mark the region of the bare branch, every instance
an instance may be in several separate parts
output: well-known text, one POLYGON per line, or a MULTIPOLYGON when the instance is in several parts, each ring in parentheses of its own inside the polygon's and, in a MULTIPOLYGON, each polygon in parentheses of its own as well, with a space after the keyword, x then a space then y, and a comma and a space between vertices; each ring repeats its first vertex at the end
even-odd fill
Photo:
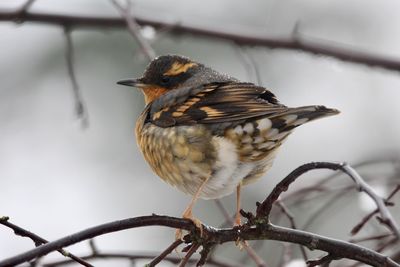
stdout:
POLYGON ((367 241, 376 240, 374 241, 385 239, 389 237, 393 237, 393 234, 378 234, 380 235, 376 235, 360 238, 354 238, 349 240, 349 242, 354 243, 358 243, 367 241))
MULTIPOLYGON (((36 247, 49 242, 45 239, 37 235, 10 222, 8 217, 0 217, 0 224, 1 224, 13 230, 16 235, 24 237, 27 237, 33 241, 36 247)), ((58 249, 57 251, 64 256, 70 258, 72 262, 76 262, 84 266, 90 267, 94 266, 90 264, 81 258, 76 256, 73 254, 63 249, 58 249)))
POLYGON ((83 100, 77 80, 75 75, 74 66, 74 50, 72 41, 71 37, 71 33, 69 28, 65 26, 64 31, 66 46, 66 58, 68 73, 71 81, 73 92, 75 103, 75 111, 77 116, 81 121, 82 127, 86 128, 89 122, 88 117, 88 113, 83 100))
POLYGON ((20 14, 23 14, 27 12, 28 10, 36 0, 28 0, 18 9, 20 10, 18 10, 20 14))
POLYGON ((128 29, 131 34, 136 40, 140 46, 142 50, 142 51, 149 61, 153 60, 156 56, 156 54, 154 50, 151 46, 145 39, 142 35, 140 31, 140 27, 135 20, 135 19, 131 13, 131 4, 130 0, 126 0, 126 8, 125 8, 116 0, 111 0, 111 1, 118 10, 123 18, 125 19, 128 29))
MULTIPOLYGON (((108 253, 100 252, 95 255, 92 254, 80 257, 86 260, 99 259, 117 259, 140 260, 147 260, 155 258, 157 254, 155 253, 108 253)), ((44 263, 42 267, 53 267, 67 265, 74 263, 73 261, 69 260, 63 260, 59 261, 55 261, 50 263, 44 263)), ((233 265, 227 264, 219 260, 212 259, 207 262, 208 266, 225 267, 234 267, 233 265)), ((169 262, 173 264, 178 264, 182 260, 178 257, 171 256, 167 256, 162 260, 169 262)), ((195 259, 189 259, 188 263, 195 264, 197 260, 195 259)))
POLYGON ((175 249, 181 244, 184 242, 180 239, 179 239, 175 241, 169 246, 159 255, 152 260, 147 266, 149 267, 153 267, 157 265, 160 262, 175 249))
POLYGON ((189 231, 204 243, 215 244, 220 244, 228 242, 234 242, 239 239, 242 240, 275 240, 303 245, 314 250, 321 250, 338 257, 351 259, 365 263, 374 266, 400 267, 399 265, 389 258, 383 255, 365 247, 339 240, 329 238, 303 231, 277 226, 270 224, 260 224, 257 226, 240 229, 235 228, 227 229, 216 229, 203 224, 203 237, 200 237, 198 230, 190 220, 165 216, 152 215, 132 218, 112 222, 92 227, 82 231, 42 245, 19 255, 0 261, 0 267, 11 266, 26 262, 47 254, 58 249, 98 236, 109 233, 139 227, 152 226, 156 225, 182 229, 189 231))
MULTIPOLYGON (((376 204, 379 211, 381 215, 381 222, 389 227, 393 231, 397 238, 400 238, 400 232, 399 227, 389 211, 386 206, 386 201, 382 197, 378 196, 374 189, 362 179, 362 178, 351 166, 347 164, 343 164, 342 170, 351 177, 358 187, 359 192, 364 192, 372 198, 376 204)), ((393 195, 398 191, 395 190, 393 195)))
POLYGON ((179 265, 179 267, 185 267, 186 265, 189 261, 191 257, 197 250, 200 246, 199 244, 192 244, 189 250, 185 256, 182 260, 179 265))
POLYGON ((374 190, 368 185, 354 169, 345 163, 316 162, 305 164, 295 169, 278 184, 268 196, 257 208, 257 218, 265 217, 268 219, 272 206, 283 192, 287 190, 291 183, 292 183, 303 174, 311 170, 320 169, 340 170, 345 173, 354 181, 357 186, 359 191, 365 192, 374 201, 378 208, 382 218, 382 223, 388 226, 395 234, 398 238, 400 236, 399 229, 397 224, 386 207, 384 199, 378 196, 374 190))
POLYGON ((329 254, 319 259, 315 260, 309 260, 307 263, 307 265, 308 267, 323 266, 324 264, 328 264, 334 260, 341 259, 329 254))
MULTIPOLYGON (((234 42, 239 45, 258 46, 301 51, 313 54, 332 57, 343 61, 378 67, 389 70, 400 71, 400 59, 397 59, 392 56, 386 56, 365 52, 342 45, 333 45, 327 41, 322 42, 307 38, 295 36, 283 37, 266 37, 262 35, 253 35, 231 31, 218 30, 210 28, 179 24, 154 19, 154 17, 149 18, 136 15, 135 20, 138 25, 150 25, 157 29, 170 27, 174 30, 170 33, 181 34, 190 34, 205 37, 216 38, 234 42)), ((78 27, 113 28, 117 27, 121 28, 126 26, 126 19, 95 16, 85 16, 73 15, 53 14, 34 12, 29 12, 21 13, 17 10, 0 10, 0 21, 12 21, 19 23, 30 22, 63 26, 78 27)))

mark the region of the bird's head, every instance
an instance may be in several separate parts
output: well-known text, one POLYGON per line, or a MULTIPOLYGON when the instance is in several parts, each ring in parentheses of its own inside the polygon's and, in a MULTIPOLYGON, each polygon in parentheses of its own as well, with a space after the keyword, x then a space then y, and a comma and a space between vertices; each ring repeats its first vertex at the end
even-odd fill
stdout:
POLYGON ((122 80, 116 83, 123 85, 136 87, 142 90, 145 97, 146 104, 151 102, 171 90, 178 89, 189 85, 186 82, 204 69, 204 66, 185 57, 176 55, 165 55, 156 58, 149 64, 141 78, 122 80))

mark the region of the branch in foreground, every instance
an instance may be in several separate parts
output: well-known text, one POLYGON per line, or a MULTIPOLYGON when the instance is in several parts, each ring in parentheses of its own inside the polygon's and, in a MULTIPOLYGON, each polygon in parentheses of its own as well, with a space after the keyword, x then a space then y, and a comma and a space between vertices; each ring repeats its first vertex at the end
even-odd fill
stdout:
MULTIPOLYGON (((50 242, 45 239, 37 235, 10 222, 8 217, 0 217, 0 224, 1 224, 13 230, 15 234, 20 236, 29 238, 34 242, 35 246, 39 246, 41 245, 50 242)), ((57 251, 64 256, 71 258, 71 262, 76 262, 84 266, 90 267, 94 267, 83 259, 63 249, 58 249, 57 251)))
MULTIPOLYGON (((148 25, 158 29, 171 28, 171 34, 191 34, 199 36, 222 39, 233 42, 239 45, 260 46, 292 50, 303 51, 308 53, 327 56, 349 62, 357 63, 369 66, 374 66, 395 71, 400 71, 400 59, 395 59, 390 56, 384 56, 361 51, 343 46, 338 46, 325 42, 317 41, 302 37, 297 34, 287 37, 266 37, 262 35, 253 35, 225 30, 219 30, 211 28, 179 24, 163 21, 156 20, 153 18, 135 16, 135 20, 138 25, 148 25)), ((52 14, 36 12, 24 12, 22 13, 17 10, 0 10, 0 21, 7 21, 19 23, 30 22, 55 25, 65 27, 94 27, 99 28, 103 27, 112 28, 119 28, 126 27, 126 23, 123 18, 119 18, 95 16, 52 14)))
POLYGON ((156 225, 183 229, 189 231, 191 236, 195 235, 196 240, 200 240, 202 244, 220 244, 228 242, 234 242, 237 240, 275 240, 299 244, 303 245, 313 250, 321 250, 337 257, 351 259, 375 266, 400 267, 399 265, 389 258, 370 249, 346 242, 302 231, 277 226, 270 224, 261 224, 256 227, 252 227, 240 229, 235 228, 223 229, 218 229, 203 225, 203 237, 201 237, 196 228, 190 220, 165 216, 152 215, 139 217, 116 221, 96 226, 43 245, 16 256, 0 261, 0 267, 11 266, 23 263, 44 255, 61 248, 104 234, 133 228, 156 225))

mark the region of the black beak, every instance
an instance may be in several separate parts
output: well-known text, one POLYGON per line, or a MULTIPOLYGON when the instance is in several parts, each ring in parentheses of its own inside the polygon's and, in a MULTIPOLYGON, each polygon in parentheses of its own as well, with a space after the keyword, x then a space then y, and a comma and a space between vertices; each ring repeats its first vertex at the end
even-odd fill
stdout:
POLYGON ((134 87, 138 87, 140 88, 145 86, 145 85, 140 78, 138 79, 129 79, 118 81, 117 84, 128 86, 134 87))

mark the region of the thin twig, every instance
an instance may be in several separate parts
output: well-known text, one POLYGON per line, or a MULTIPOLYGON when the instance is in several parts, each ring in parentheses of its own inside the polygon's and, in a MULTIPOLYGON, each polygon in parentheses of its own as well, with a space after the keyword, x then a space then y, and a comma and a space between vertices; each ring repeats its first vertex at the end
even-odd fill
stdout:
POLYGON ((36 0, 28 0, 19 8, 18 12, 22 15, 28 12, 29 9, 33 4, 36 0))
POLYGON ((160 262, 175 249, 181 244, 184 242, 180 239, 179 239, 175 241, 169 246, 160 254, 151 261, 147 266, 149 267, 153 267, 157 265, 160 262))
MULTIPOLYGON (((106 253, 102 252, 95 255, 91 254, 80 257, 86 260, 103 259, 125 259, 133 261, 138 260, 149 260, 154 258, 158 255, 155 253, 106 253)), ((42 267, 54 267, 73 264, 74 262, 70 260, 59 260, 61 261, 56 261, 48 263, 44 263, 42 267)), ((234 267, 232 264, 228 264, 221 260, 212 259, 207 262, 208 266, 223 267, 234 267)), ((178 257, 170 256, 166 256, 163 260, 171 263, 176 265, 182 260, 178 257)), ((190 259, 188 263, 195 264, 197 260, 195 259, 190 259)))
MULTIPOLYGON (((386 56, 360 51, 360 49, 351 48, 345 45, 333 45, 328 41, 324 41, 301 37, 303 38, 290 36, 281 38, 277 37, 266 37, 263 35, 254 35, 237 31, 219 30, 214 28, 180 24, 178 25, 174 22, 168 22, 154 19, 154 16, 148 17, 135 15, 135 20, 138 25, 149 25, 156 29, 160 28, 173 27, 172 33, 177 34, 190 34, 205 37, 218 38, 233 42, 239 45, 260 46, 301 51, 317 55, 327 56, 348 62, 356 63, 369 66, 373 66, 395 71, 400 71, 400 59, 394 58, 394 56, 386 56)), ((21 14, 16 10, 0 10, 0 21, 13 21, 17 23, 30 22, 62 26, 85 27, 107 28, 114 27, 126 27, 126 19, 95 16, 85 16, 73 15, 53 14, 34 12, 26 12, 21 14)))
POLYGON ((326 264, 328 264, 334 260, 340 259, 340 258, 333 256, 335 255, 329 254, 325 256, 324 256, 319 259, 315 260, 310 260, 307 262, 307 266, 309 267, 322 266, 326 264))
POLYGON ((256 79, 258 85, 263 86, 262 76, 261 75, 258 65, 253 56, 250 53, 248 54, 247 55, 253 67, 255 73, 256 79))
MULTIPOLYGON (((276 203, 276 204, 286 216, 290 222, 291 228, 296 229, 297 229, 297 227, 295 221, 294 216, 287 207, 282 201, 278 199, 276 203)), ((300 250, 302 255, 305 262, 307 262, 308 258, 307 254, 303 246, 299 245, 300 250)))
POLYGON ((344 189, 340 190, 327 199, 323 204, 310 215, 308 219, 301 228, 301 229, 306 230, 310 229, 309 228, 318 217, 322 215, 324 211, 327 211, 329 207, 330 207, 334 204, 339 200, 341 199, 341 197, 350 192, 350 189, 353 189, 353 185, 352 187, 342 188, 344 189))
POLYGON ((179 265, 179 267, 185 267, 186 265, 189 261, 191 257, 197 250, 200 246, 199 244, 193 244, 185 256, 182 260, 179 265))
MULTIPOLYGON (((325 192, 328 188, 323 186, 330 182, 336 179, 332 179, 342 174, 338 172, 327 176, 316 183, 310 186, 298 189, 294 191, 290 194, 282 198, 282 201, 287 201, 293 198, 296 198, 295 203, 301 203, 301 202, 298 196, 303 194, 304 196, 308 195, 310 191, 318 191, 325 192)), ((364 160, 358 163, 352 164, 353 168, 359 168, 377 164, 388 163, 392 165, 399 164, 400 158, 392 156, 387 157, 381 157, 364 160)))
POLYGON ((385 239, 388 237, 393 237, 393 234, 378 234, 380 235, 375 235, 359 238, 354 238, 349 240, 349 242, 354 243, 360 243, 362 242, 376 240, 374 241, 385 239))
POLYGON ((81 121, 83 129, 84 128, 88 127, 89 122, 87 109, 86 109, 84 101, 81 95, 80 88, 77 81, 74 69, 74 49, 71 36, 70 28, 64 27, 64 32, 66 44, 66 58, 68 73, 71 81, 73 92, 75 103, 75 111, 77 116, 81 121))
MULTIPOLYGON (((359 223, 352 228, 351 233, 353 235, 357 234, 368 221, 375 215, 379 212, 379 209, 375 209, 375 210, 366 215, 359 223)), ((394 190, 390 193, 388 197, 386 198, 385 202, 386 206, 393 197, 400 189, 400 185, 397 185, 394 190)))
POLYGON ((292 256, 292 244, 288 243, 283 243, 282 246, 283 246, 282 251, 281 258, 280 256, 280 261, 277 266, 280 267, 285 267, 290 260, 291 260, 292 256))
POLYGON ((385 199, 379 196, 371 186, 365 182, 362 178, 351 166, 347 164, 343 164, 342 170, 351 177, 357 186, 360 192, 364 192, 368 195, 373 199, 381 215, 381 222, 389 227, 393 231, 397 238, 400 238, 400 232, 399 227, 389 211, 386 206, 385 199))
MULTIPOLYGON (((40 245, 48 243, 49 241, 39 236, 38 235, 16 225, 10 222, 8 217, 0 217, 0 224, 1 224, 13 230, 16 235, 29 238, 33 241, 36 247, 40 246, 40 245)), ((71 262, 75 262, 88 267, 92 267, 94 266, 87 262, 83 259, 63 249, 57 249, 58 252, 64 256, 70 258, 71 262)))
POLYGON ((130 0, 126 0, 126 5, 125 9, 117 0, 110 0, 113 4, 118 10, 121 15, 125 20, 129 31, 131 34, 136 40, 140 46, 142 51, 149 61, 153 60, 156 56, 156 54, 154 50, 151 46, 145 39, 142 35, 140 31, 140 27, 131 13, 131 5, 132 5, 130 0))
POLYGON ((249 54, 248 53, 243 46, 240 46, 236 45, 234 46, 240 59, 243 63, 249 80, 253 80, 255 77, 255 81, 258 85, 262 86, 262 80, 260 72, 256 62, 255 61, 253 57, 249 54))

